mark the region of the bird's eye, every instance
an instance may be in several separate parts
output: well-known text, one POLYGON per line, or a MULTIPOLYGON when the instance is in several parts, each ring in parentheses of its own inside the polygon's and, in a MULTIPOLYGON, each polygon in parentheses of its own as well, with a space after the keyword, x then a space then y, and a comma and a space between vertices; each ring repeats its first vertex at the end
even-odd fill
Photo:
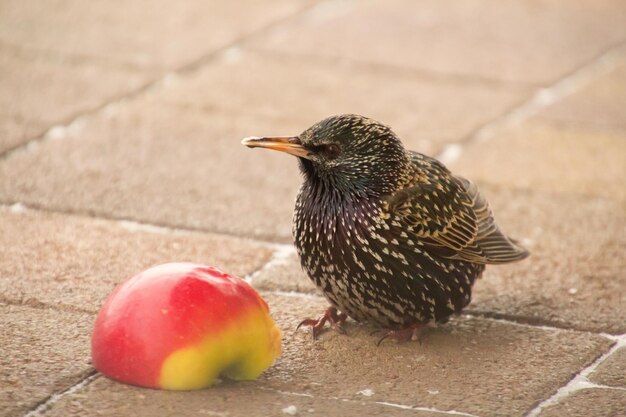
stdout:
POLYGON ((323 150, 324 154, 327 159, 334 159, 338 157, 341 151, 339 145, 335 144, 329 144, 325 145, 323 150))

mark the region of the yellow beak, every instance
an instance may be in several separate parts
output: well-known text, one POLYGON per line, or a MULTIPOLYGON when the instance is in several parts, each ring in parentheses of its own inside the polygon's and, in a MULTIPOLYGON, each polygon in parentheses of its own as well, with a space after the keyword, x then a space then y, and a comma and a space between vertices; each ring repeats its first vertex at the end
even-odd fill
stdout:
POLYGON ((252 148, 257 147, 275 150, 288 153, 292 155, 308 159, 312 153, 310 150, 303 146, 298 137, 248 137, 243 139, 241 143, 246 146, 252 148))

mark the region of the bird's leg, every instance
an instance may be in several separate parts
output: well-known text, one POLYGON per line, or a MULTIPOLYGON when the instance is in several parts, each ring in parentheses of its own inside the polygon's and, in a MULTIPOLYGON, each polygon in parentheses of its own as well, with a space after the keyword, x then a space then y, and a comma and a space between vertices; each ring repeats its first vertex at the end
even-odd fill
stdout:
POLYGON ((420 323, 416 323, 408 325, 404 328, 397 330, 386 330, 382 329, 374 332, 372 334, 382 331, 384 335, 376 342, 378 347, 385 339, 390 339, 395 340, 398 342, 406 342, 410 340, 417 340, 421 345, 421 334, 425 326, 424 324, 420 323))
POLYGON ((296 329, 297 331, 302 326, 311 326, 312 330, 313 338, 317 339, 323 328, 326 322, 328 322, 332 328, 342 333, 346 333, 341 324, 348 318, 346 314, 338 311, 336 308, 331 306, 325 310, 325 312, 317 319, 308 318, 299 323, 296 329))

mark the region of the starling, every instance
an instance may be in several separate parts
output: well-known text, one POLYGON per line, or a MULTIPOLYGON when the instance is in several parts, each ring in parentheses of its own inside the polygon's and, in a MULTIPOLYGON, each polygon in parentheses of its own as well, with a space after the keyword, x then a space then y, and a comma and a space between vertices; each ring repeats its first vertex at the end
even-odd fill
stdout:
POLYGON ((515 241, 501 232, 484 197, 473 182, 452 174, 440 161, 422 154, 407 150, 389 127, 366 117, 349 114, 328 117, 295 137, 250 137, 241 142, 246 146, 273 149, 297 156, 304 180, 296 200, 293 223, 294 242, 303 268, 331 305, 319 319, 306 319, 301 324, 312 326, 315 338, 326 322, 337 328, 347 318, 371 323, 385 330, 385 336, 401 340, 415 339, 420 328, 430 322, 445 323, 452 314, 458 314, 470 302, 472 285, 488 264, 501 264, 524 259, 529 253, 515 241))

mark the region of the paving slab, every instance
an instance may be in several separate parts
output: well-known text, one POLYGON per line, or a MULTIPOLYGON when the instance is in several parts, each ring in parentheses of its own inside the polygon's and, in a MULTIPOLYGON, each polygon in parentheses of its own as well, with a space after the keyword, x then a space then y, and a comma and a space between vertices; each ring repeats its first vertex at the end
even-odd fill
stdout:
POLYGON ((62 57, 48 54, 43 54, 4 47, 0 42, 0 90, 4 93, 0 94, 0 153, 40 134, 46 129, 96 107, 104 102, 136 89, 154 77, 154 71, 136 71, 131 69, 106 67, 85 61, 76 62, 62 57))
POLYGON ((616 200, 537 192, 484 186, 482 190, 493 207, 497 221, 505 232, 521 241, 532 253, 526 260, 513 264, 487 267, 482 279, 476 282, 471 310, 491 315, 514 316, 532 323, 570 327, 581 330, 619 334, 626 332, 626 298, 623 289, 626 285, 624 251, 626 247, 626 216, 623 203, 616 200))
POLYGON ((302 396, 265 390, 256 383, 225 383, 206 390, 187 392, 169 392, 150 390, 124 385, 101 377, 86 387, 54 404, 48 411, 41 415, 48 417, 73 415, 88 416, 96 415, 117 416, 161 416, 200 415, 237 417, 260 416, 275 417, 292 415, 305 416, 336 416, 359 417, 390 416, 440 417, 442 414, 415 410, 406 410, 364 401, 344 401, 337 399, 302 396))
POLYGON ((255 47, 297 55, 304 54, 346 58, 362 61, 445 73, 540 84, 550 84, 626 38, 626 10, 620 0, 596 2, 591 0, 571 2, 544 0, 532 2, 498 2, 483 0, 456 2, 398 0, 385 2, 348 0, 322 3, 311 11, 275 29, 265 36, 254 38, 255 47))
POLYGON ((521 415, 534 404, 548 397, 581 369, 607 350, 613 342, 601 336, 571 331, 555 331, 491 320, 461 317, 453 320, 447 325, 425 330, 421 341, 401 344, 390 342, 376 346, 377 336, 370 335, 371 327, 346 323, 347 336, 330 330, 314 342, 309 332, 302 329, 296 331, 297 324, 308 316, 317 316, 327 305, 325 300, 312 296, 296 297, 263 293, 283 331, 283 353, 277 364, 261 377, 260 384, 279 390, 325 397, 331 396, 349 400, 380 401, 410 406, 429 407, 443 411, 453 410, 482 416, 521 415))
MULTIPOLYGON (((361 114, 378 120, 391 126, 409 148, 432 154, 440 151, 446 143, 460 140, 528 97, 531 91, 525 87, 466 80, 462 81, 446 78, 421 77, 412 73, 372 68, 360 65, 255 52, 245 48, 229 50, 213 63, 188 76, 182 76, 161 94, 166 101, 208 109, 219 109, 234 113, 250 113, 279 121, 286 120, 301 123, 298 131, 285 133, 296 134, 313 124, 333 114, 352 113, 361 114)), ((259 135, 270 135, 276 132, 258 132, 259 135)))
POLYGON ((248 274, 260 268, 271 257, 272 249, 264 245, 233 237, 183 232, 170 233, 166 232, 137 230, 135 226, 117 222, 57 214, 49 214, 28 210, 19 214, 0 207, 0 247, 3 255, 0 259, 0 300, 21 303, 42 308, 52 306, 64 310, 77 310, 89 312, 97 312, 105 298, 119 282, 153 265, 169 262, 195 262, 217 266, 225 271, 241 276, 248 274))
POLYGON ((560 122, 574 124, 587 124, 597 127, 626 129, 626 89, 626 52, 621 55, 620 64, 605 74, 599 77, 578 92, 559 101, 542 112, 542 117, 560 122))
POLYGON ((305 0, 276 0, 266 1, 246 0, 235 3, 225 0, 204 1, 186 0, 177 2, 142 0, 121 3, 114 3, 104 0, 85 2, 78 0, 58 0, 43 6, 37 1, 5 0, 0 11, 0 41, 24 47, 134 66, 167 69, 178 68, 263 27, 274 21, 285 18, 313 2, 305 0))
POLYGON ((241 138, 264 132, 299 132, 302 128, 299 123, 276 122, 265 118, 210 112, 172 106, 147 98, 142 100, 116 105, 94 118, 90 118, 81 129, 68 129, 63 139, 43 142, 37 149, 16 153, 0 163, 0 200, 11 203, 18 201, 59 210, 79 211, 101 216, 145 221, 153 223, 290 242, 293 204, 301 179, 295 158, 279 153, 246 148, 240 144, 241 138))
POLYGON ((38 309, 22 306, 8 305, 0 302, 0 385, 0 417, 21 416, 51 395, 67 389, 93 370, 88 363, 90 358, 89 343, 93 316, 75 312, 64 312, 48 309, 38 309))
POLYGON ((623 185, 623 179, 626 175, 626 134, 620 131, 584 129, 579 126, 548 125, 534 119, 522 125, 502 131, 496 137, 482 141, 476 141, 464 149, 461 158, 451 165, 452 170, 473 180, 496 185, 517 187, 526 189, 576 194, 587 196, 599 196, 626 201, 626 189, 623 185))
POLYGON ((580 390, 567 397, 557 404, 546 409, 538 415, 541 417, 559 417, 563 416, 574 417, 586 417, 590 416, 599 417, 617 417, 624 416, 624 410, 626 410, 626 391, 609 389, 598 389, 592 388, 580 390))
POLYGON ((377 337, 369 334, 372 329, 351 322, 346 325, 348 336, 329 331, 314 342, 307 331, 295 331, 296 324, 304 317, 321 312, 327 304, 321 298, 311 296, 299 297, 262 293, 283 332, 283 355, 259 380, 245 383, 226 382, 212 389, 186 393, 164 392, 130 387, 101 378, 56 402, 44 415, 93 415, 97 411, 105 415, 126 415, 131 408, 134 415, 153 415, 157 410, 164 415, 179 414, 181 409, 201 414, 227 413, 231 415, 243 415, 257 409, 268 415, 278 415, 293 404, 301 415, 360 415, 404 415, 408 408, 417 416, 431 416, 437 411, 450 411, 483 416, 520 415, 534 404, 547 397, 576 373, 608 349, 612 342, 601 336, 571 331, 549 330, 484 319, 459 318, 444 326, 427 330, 420 342, 375 344, 377 337))
POLYGON ((589 380, 594 383, 599 384, 626 389, 626 347, 621 347, 601 363, 589 377, 589 380))

